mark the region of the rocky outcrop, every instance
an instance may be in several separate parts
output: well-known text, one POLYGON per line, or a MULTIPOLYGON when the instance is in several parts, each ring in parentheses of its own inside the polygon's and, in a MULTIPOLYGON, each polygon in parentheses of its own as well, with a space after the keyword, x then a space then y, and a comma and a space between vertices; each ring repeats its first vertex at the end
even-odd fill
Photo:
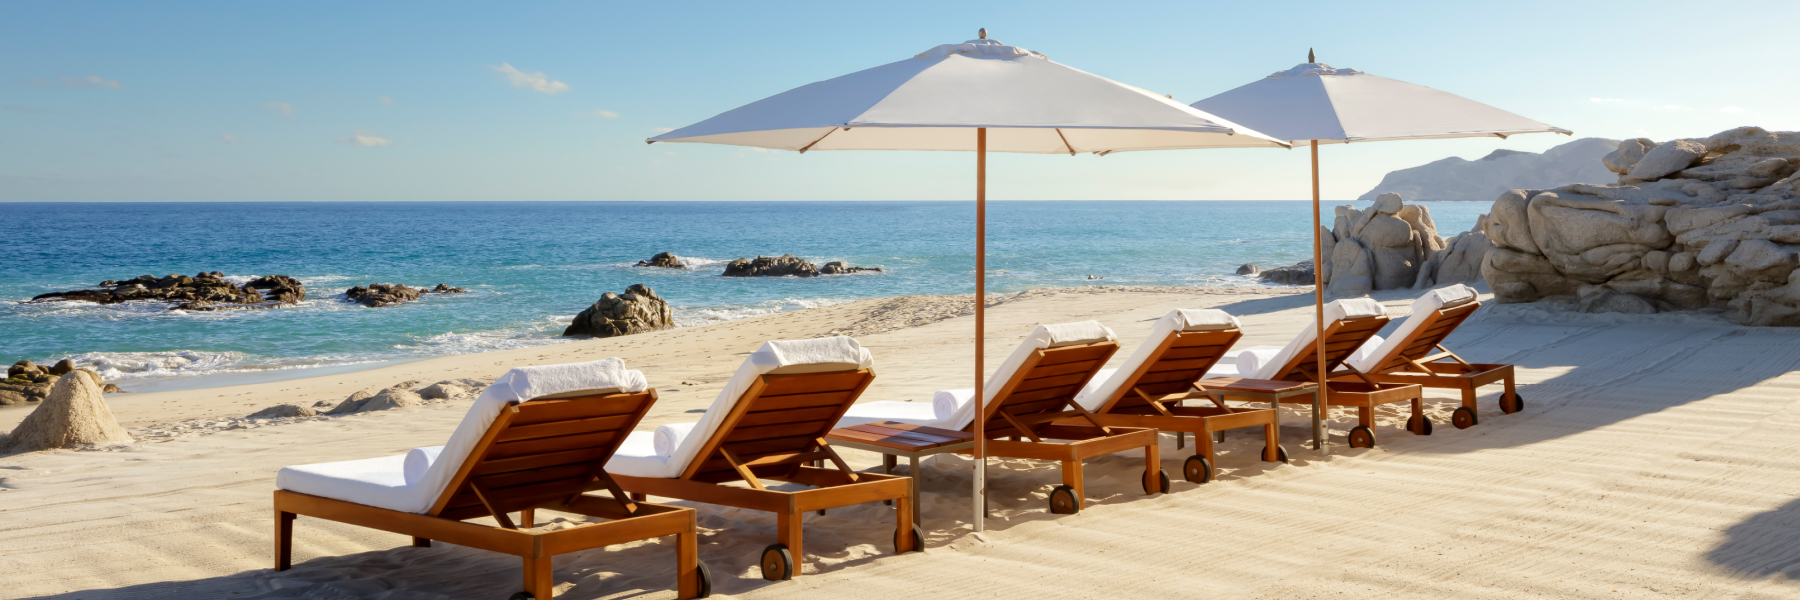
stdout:
MULTIPOLYGON (((1289 266, 1266 270, 1260 270, 1256 272, 1259 282, 1284 285, 1313 285, 1315 281, 1314 262, 1309 260, 1289 266)), ((1243 273, 1244 269, 1240 267, 1239 272, 1243 273)))
POLYGON ((819 274, 824 275, 850 274, 862 272, 882 272, 882 269, 878 267, 861 267, 847 266, 843 261, 833 261, 827 263, 819 269, 819 274))
POLYGON ((624 294, 605 293, 598 301, 577 315, 562 335, 569 336, 613 337, 669 328, 674 325, 671 307, 650 288, 642 284, 635 284, 627 288, 624 294))
POLYGON ((778 257, 758 256, 754 259, 738 258, 727 264, 723 276, 730 277, 776 277, 783 276, 812 277, 820 274, 819 268, 807 261, 788 254, 778 257))
POLYGON ((1406 205, 1398 194, 1387 193, 1379 196, 1369 209, 1358 210, 1348 205, 1337 206, 1332 230, 1319 232, 1325 263, 1322 268, 1328 292, 1338 298, 1360 296, 1374 290, 1411 288, 1419 279, 1419 271, 1429 257, 1446 247, 1446 241, 1437 235, 1436 226, 1426 208, 1420 205, 1406 205))
POLYGON ((376 283, 365 286, 350 287, 345 293, 345 300, 369 307, 380 307, 414 301, 426 294, 454 294, 467 293, 464 288, 452 287, 440 282, 435 288, 428 289, 423 287, 414 288, 401 284, 376 283))
POLYGON ((1619 141, 1597 138, 1584 138, 1553 147, 1540 154, 1510 150, 1495 150, 1486 157, 1472 161, 1451 157, 1416 167, 1389 172, 1375 188, 1359 197, 1357 201, 1373 201, 1382 193, 1395 193, 1414 200, 1488 201, 1507 190, 1518 188, 1545 188, 1578 183, 1600 184, 1614 181, 1614 175, 1598 160, 1619 145, 1619 141))
POLYGON ((1413 289, 1429 289, 1452 283, 1481 281, 1481 265, 1487 251, 1492 245, 1485 232, 1487 218, 1486 214, 1478 216, 1476 225, 1469 231, 1446 240, 1444 248, 1432 253, 1421 266, 1413 289))
MULTIPOLYGON (((57 362, 53 367, 47 368, 37 365, 29 360, 21 360, 9 367, 7 378, 0 381, 0 406, 40 402, 48 397, 53 386, 68 373, 83 372, 98 380, 99 376, 91 370, 78 369, 72 360, 64 359, 57 362)), ((124 393, 116 385, 100 382, 102 393, 124 393)))
POLYGON ((1261 268, 1253 264, 1243 264, 1235 270, 1235 275, 1242 276, 1249 276, 1253 277, 1257 276, 1262 272, 1261 268))
POLYGON ((131 301, 148 300, 168 302, 176 310, 216 310, 226 308, 266 308, 297 303, 305 298, 304 287, 291 277, 276 275, 259 278, 240 286, 227 281, 219 271, 201 273, 191 277, 173 274, 160 278, 148 274, 124 281, 106 280, 97 288, 43 294, 33 298, 31 302, 84 301, 100 304, 114 304, 131 301), (258 290, 270 290, 266 295, 258 290))
POLYGON ((655 255, 649 260, 641 260, 634 266, 641 267, 683 269, 687 268, 686 264, 679 257, 668 252, 663 252, 655 255))
POLYGON ((88 371, 76 371, 68 376, 60 377, 46 399, 19 423, 0 445, 0 455, 102 444, 127 444, 134 440, 116 421, 103 399, 99 377, 88 371))
POLYGON ((267 419, 309 417, 318 415, 312 408, 305 407, 294 404, 280 404, 257 411, 247 417, 251 419, 267 419))
POLYGON ((1497 199, 1484 229, 1492 244, 1482 263, 1483 275, 1500 302, 1529 302, 1550 297, 1572 297, 1583 310, 1594 312, 1649 312, 1679 309, 1718 309, 1735 322, 1754 325, 1800 326, 1800 192, 1794 188, 1800 163, 1800 132, 1774 132, 1744 126, 1701 139, 1657 143, 1644 139, 1626 140, 1602 162, 1620 177, 1620 185, 1570 185, 1547 190, 1512 190, 1497 199))

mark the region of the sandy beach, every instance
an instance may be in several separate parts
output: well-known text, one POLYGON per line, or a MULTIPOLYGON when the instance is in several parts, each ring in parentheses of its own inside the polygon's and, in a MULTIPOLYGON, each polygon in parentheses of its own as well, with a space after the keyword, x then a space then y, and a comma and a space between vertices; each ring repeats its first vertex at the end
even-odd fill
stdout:
MULTIPOLYGON (((1141 458, 1127 453, 1089 462, 1089 506, 1076 516, 1051 515, 1043 499, 1058 477, 1053 464, 994 460, 991 517, 986 534, 969 534, 969 460, 951 456, 929 460, 922 473, 928 549, 924 554, 892 555, 890 508, 875 503, 808 517, 803 577, 770 583, 757 576, 755 554, 774 538, 772 516, 701 505, 701 557, 715 573, 715 597, 843 598, 990 597, 1077 598, 1137 596, 1281 598, 1385 593, 1399 598, 1684 597, 1774 598, 1800 595, 1791 573, 1800 566, 1800 472, 1788 458, 1800 443, 1791 331, 1730 325, 1703 317, 1562 315, 1489 305, 1449 341, 1471 361, 1517 363, 1526 412, 1500 415, 1495 387, 1482 396, 1482 422, 1467 431, 1447 426, 1453 395, 1427 390, 1429 415, 1441 425, 1428 437, 1403 432, 1399 408, 1380 410, 1379 447, 1356 451, 1340 444, 1353 415, 1335 415, 1335 453, 1323 459, 1307 448, 1300 411, 1289 408, 1283 441, 1295 460, 1282 466, 1252 460, 1260 441, 1234 435, 1222 447, 1219 479, 1203 486, 1176 480, 1170 493, 1144 498, 1137 479, 1141 458)), ((469 403, 248 426, 237 417, 276 403, 310 404, 410 381, 495 377, 511 367, 619 357, 644 372, 662 397, 640 428, 694 419, 746 355, 764 340, 850 333, 875 353, 878 378, 861 399, 928 401, 930 392, 970 382, 972 325, 966 297, 905 297, 861 301, 707 326, 518 350, 452 356, 351 373, 254 385, 109 397, 115 415, 141 442, 105 450, 41 452, 0 459, 0 596, 11 598, 503 598, 519 588, 517 559, 450 545, 413 549, 402 536, 301 518, 293 571, 270 570, 270 498, 276 470, 285 465, 381 456, 442 443, 469 403)), ((1026 292, 999 298, 989 311, 989 356, 1003 355, 1037 323, 1096 319, 1116 329, 1127 350, 1140 342, 1154 319, 1172 308, 1220 307, 1244 320, 1244 345, 1284 343, 1310 316, 1310 296, 1287 291, 1184 288, 1077 288, 1026 292)), ((672 597, 672 544, 643 542, 558 558, 559 598, 672 597)), ((1414 294, 1377 292, 1398 323, 1414 294)), ((1187 454, 1164 435, 1163 464, 1173 474, 1187 454)), ((854 468, 877 468, 877 455, 845 450, 854 468)), ((10 430, 26 411, 0 411, 0 430, 10 430)), ((580 517, 548 514, 547 527, 580 517)))

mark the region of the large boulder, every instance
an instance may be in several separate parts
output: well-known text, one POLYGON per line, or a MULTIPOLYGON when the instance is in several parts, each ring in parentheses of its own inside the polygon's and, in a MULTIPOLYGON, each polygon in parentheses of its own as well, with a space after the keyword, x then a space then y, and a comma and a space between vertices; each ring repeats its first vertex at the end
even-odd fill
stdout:
POLYGON ((1446 240, 1445 247, 1432 253, 1421 267, 1413 289, 1428 289, 1451 283, 1479 281, 1482 277, 1481 266, 1491 242, 1485 232, 1487 215, 1481 215, 1471 230, 1446 240))
POLYGON ((1374 290, 1411 288, 1421 280, 1421 269, 1433 255, 1446 249, 1448 242, 1440 236, 1427 208, 1422 205, 1407 205, 1399 194, 1385 193, 1379 195, 1368 209, 1359 210, 1347 205, 1337 207, 1331 230, 1320 232, 1321 250, 1326 259, 1323 269, 1327 289, 1333 296, 1344 297, 1362 295, 1374 290))
POLYGON ((345 293, 345 300, 373 308, 398 304, 418 300, 425 290, 400 284, 376 283, 366 286, 357 286, 347 289, 345 293))
POLYGON ((832 261, 827 263, 819 269, 819 274, 824 275, 850 274, 862 272, 882 272, 881 267, 861 267, 849 266, 845 263, 841 261, 832 261))
POLYGON ((674 325, 672 308, 650 288, 642 284, 635 284, 627 288, 624 294, 605 293, 599 300, 576 316, 562 335, 573 336, 612 337, 670 328, 674 325))
POLYGON ((785 276, 810 277, 819 275, 819 269, 808 261, 795 257, 791 253, 777 257, 758 256, 754 259, 738 258, 727 264, 723 275, 729 277, 750 277, 769 276, 774 277, 785 276))
POLYGON ((1497 198, 1484 229, 1491 244, 1482 260, 1483 275, 1499 302, 1527 302, 1558 296, 1574 298, 1585 311, 1642 313, 1670 310, 1715 309, 1736 322, 1754 325, 1800 326, 1800 286, 1792 276, 1800 270, 1800 179, 1800 133, 1741 127, 1700 140, 1676 140, 1659 144, 1644 140, 1628 140, 1604 160, 1608 168, 1621 174, 1622 185, 1570 185, 1548 190, 1513 190, 1497 198))
POLYGON ((663 252, 655 255, 649 260, 640 260, 635 266, 640 267, 669 268, 676 269, 686 269, 686 265, 682 262, 681 258, 668 252, 663 252))
POLYGON ((46 293, 33 298, 32 302, 83 301, 106 305, 139 300, 163 301, 173 310, 215 310, 229 308, 269 308, 298 302, 304 298, 304 291, 297 281, 285 276, 277 275, 257 279, 240 286, 229 282, 218 270, 189 276, 172 274, 160 278, 146 274, 129 280, 106 280, 97 288, 46 293), (266 287, 280 289, 266 299, 258 290, 266 287))
POLYGON ((245 284, 245 288, 250 289, 261 290, 262 296, 269 301, 286 304, 296 304, 306 298, 305 286, 295 278, 284 275, 270 275, 254 279, 245 284))
POLYGON ((1309 260, 1289 266, 1266 270, 1259 270, 1255 272, 1259 282, 1286 285, 1311 285, 1315 283, 1314 263, 1309 260))
POLYGON ((20 422, 6 439, 0 442, 0 455, 102 444, 122 444, 134 442, 128 432, 118 424, 103 399, 100 378, 89 371, 75 371, 68 376, 60 377, 45 400, 20 422))

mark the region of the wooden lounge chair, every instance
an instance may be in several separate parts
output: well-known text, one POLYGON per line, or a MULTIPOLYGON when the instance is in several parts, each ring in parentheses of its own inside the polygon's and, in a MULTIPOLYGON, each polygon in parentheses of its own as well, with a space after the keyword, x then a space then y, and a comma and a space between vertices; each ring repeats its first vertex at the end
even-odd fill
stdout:
POLYGON ((1373 381, 1388 383, 1413 383, 1427 388, 1458 390, 1463 405, 1452 413, 1451 423, 1461 430, 1478 424, 1477 391, 1480 386, 1498 382, 1505 388, 1498 403, 1503 413, 1510 414, 1523 410, 1524 404, 1515 387, 1514 366, 1509 364, 1478 364, 1468 362, 1443 346, 1443 342, 1457 327, 1480 307, 1476 290, 1463 284, 1432 290, 1413 302, 1411 314, 1387 340, 1360 360, 1353 358, 1346 363, 1373 381))
MULTIPOLYGON (((1357 448, 1373 448, 1376 442, 1372 408, 1380 405, 1410 401, 1412 413, 1407 425, 1408 430, 1419 435, 1429 435, 1431 424, 1422 411, 1422 387, 1415 384, 1377 382, 1347 366, 1341 377, 1326 384, 1325 404, 1329 407, 1352 407, 1358 410, 1358 425, 1350 430, 1348 437, 1351 446, 1357 448)), ((1196 385, 1226 397, 1237 397, 1232 394, 1234 388, 1250 391, 1259 390, 1256 380, 1322 383, 1331 378, 1319 376, 1313 324, 1309 323, 1300 334, 1267 360, 1260 360, 1252 376, 1244 378, 1211 378, 1199 380, 1196 385)), ((1327 373, 1334 373, 1361 347, 1389 322, 1385 308, 1375 301, 1365 298, 1335 300, 1326 306, 1325 353, 1327 373)), ((1311 403, 1304 396, 1293 396, 1278 401, 1292 404, 1311 403)), ((1237 361, 1245 361, 1255 348, 1238 354, 1237 361)), ((1240 399, 1254 401, 1253 397, 1245 396, 1240 399)))
MULTIPOLYGON (((1049 497, 1050 510, 1058 515, 1079 512, 1085 495, 1083 460, 1143 447, 1147 459, 1143 482, 1146 495, 1166 491, 1169 478, 1159 467, 1157 431, 1153 429, 1103 425, 1073 400, 1119 347, 1112 331, 1094 321, 1038 326, 988 380, 989 399, 983 403, 984 432, 988 456, 1049 460, 1061 463, 1063 484, 1053 487, 1049 497), (1073 419, 1072 424, 1057 423, 1073 419)), ((874 422, 898 422, 972 432, 975 418, 971 390, 939 391, 939 396, 955 396, 956 402, 934 402, 934 409, 946 413, 929 419, 917 418, 913 402, 878 402, 858 405, 838 426, 847 427, 874 422)))
POLYGON ((747 359, 698 423, 659 427, 658 432, 634 432, 608 465, 616 481, 635 497, 650 495, 777 513, 777 543, 765 548, 759 560, 765 580, 787 580, 797 573, 795 558, 803 558, 802 517, 806 512, 886 500, 896 503, 895 550, 902 553, 923 549, 923 532, 912 522, 910 478, 852 471, 824 440, 829 430, 874 378, 871 355, 851 338, 839 336, 812 340, 767 342, 747 359), (815 489, 784 491, 768 489, 761 480, 802 484, 815 489), (820 461, 829 461, 834 468, 814 467, 820 461), (748 487, 725 485, 736 482, 748 487))
MULTIPOLYGON (((1288 460, 1279 442, 1278 409, 1233 407, 1196 385, 1242 335, 1236 319, 1217 309, 1189 310, 1177 308, 1157 321, 1149 338, 1117 369, 1103 370, 1075 401, 1076 406, 1091 410, 1100 424, 1152 428, 1165 432, 1194 433, 1198 452, 1184 461, 1183 478, 1194 483, 1206 483, 1213 478, 1215 461, 1214 435, 1229 429, 1260 427, 1266 443, 1260 456, 1267 462, 1288 460), (1181 406, 1186 399, 1212 399, 1212 406, 1181 406)), ((1065 419, 1057 424, 1080 425, 1083 419, 1065 419)))
POLYGON ((514 369, 485 391, 444 448, 417 449, 404 456, 290 467, 280 470, 273 499, 275 519, 274 562, 277 571, 291 568, 294 524, 298 515, 335 521, 412 536, 414 547, 428 547, 432 539, 522 557, 524 590, 512 599, 553 597, 552 559, 557 555, 661 536, 676 536, 678 598, 706 598, 711 592, 710 572, 698 560, 694 509, 631 501, 607 473, 603 465, 657 398, 638 372, 624 370, 622 360, 610 359, 591 363, 514 369), (550 531, 532 531, 539 508, 609 520, 550 531), (548 371, 568 381, 598 381, 596 389, 564 391, 540 385, 548 371), (467 522, 482 517, 493 517, 498 526, 467 522), (588 495, 586 491, 608 489, 610 496, 588 495), (595 378, 578 372, 585 367, 601 373, 595 378))

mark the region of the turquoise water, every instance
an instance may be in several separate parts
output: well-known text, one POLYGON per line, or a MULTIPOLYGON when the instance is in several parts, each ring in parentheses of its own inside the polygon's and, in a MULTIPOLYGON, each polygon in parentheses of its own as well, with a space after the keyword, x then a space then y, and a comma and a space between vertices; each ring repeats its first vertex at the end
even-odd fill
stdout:
MULTIPOLYGON (((969 202, 640 202, 568 203, 499 202, 493 203, 0 203, 0 351, 0 361, 75 359, 116 380, 166 381, 172 377, 315 369, 556 343, 569 318, 606 293, 644 282, 670 301, 680 324, 689 326, 886 295, 973 293, 973 204, 969 202), (309 299, 296 308, 187 313, 155 304, 19 303, 44 292, 93 286, 102 280, 216 270, 234 278, 286 273, 305 282, 309 299), (883 273, 807 278, 720 278, 729 259, 786 253, 822 263, 833 260, 885 269, 883 273), (342 301, 345 288, 375 282, 462 286, 472 292, 375 310, 342 301), (686 272, 630 266, 663 250, 694 259, 698 268, 686 272)), ((989 291, 999 293, 1042 287, 1090 285, 1248 286, 1257 283, 1231 274, 1243 262, 1275 267, 1310 258, 1309 202, 1245 201, 1241 202, 995 202, 989 204, 989 291)), ((1489 203, 1425 203, 1445 234, 1468 230, 1489 203)))

